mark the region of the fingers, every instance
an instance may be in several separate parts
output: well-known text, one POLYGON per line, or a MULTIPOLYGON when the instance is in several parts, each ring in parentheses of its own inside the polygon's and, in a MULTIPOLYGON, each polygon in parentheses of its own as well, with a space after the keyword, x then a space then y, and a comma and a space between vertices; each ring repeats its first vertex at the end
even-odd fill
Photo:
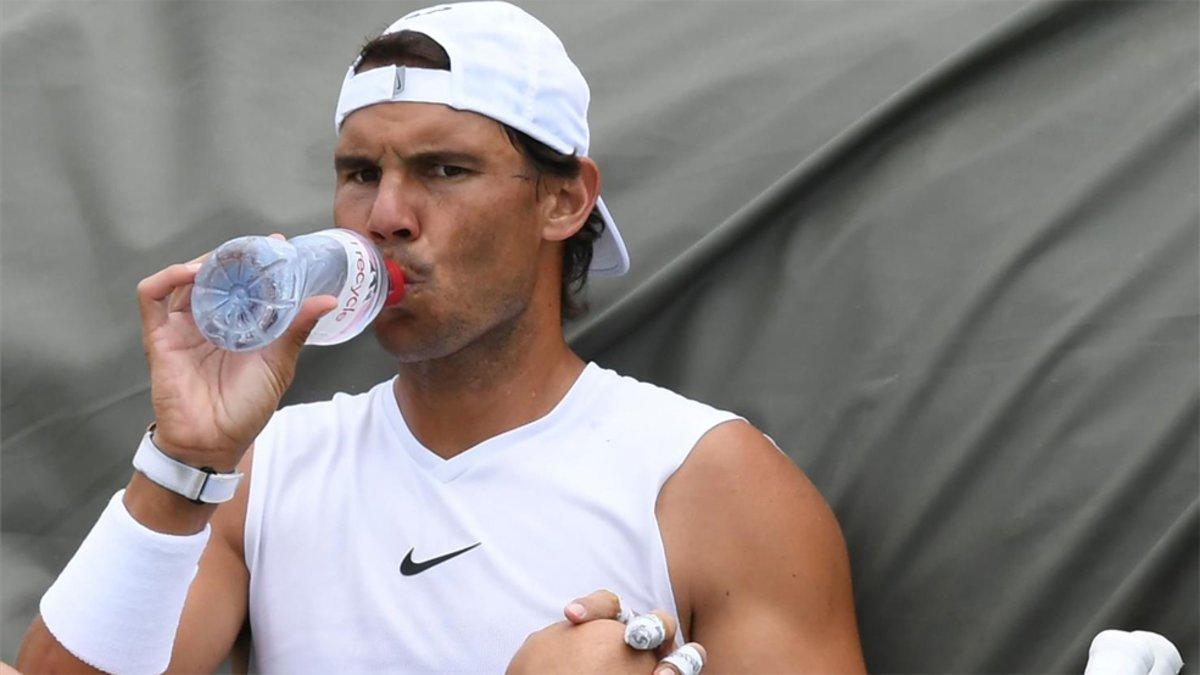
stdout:
MULTIPOLYGON (((180 311, 189 312, 192 286, 196 273, 203 262, 212 254, 211 250, 185 263, 173 265, 139 282, 137 292, 144 334, 148 334, 155 329, 165 323, 170 313, 180 311)), ((268 236, 276 239, 285 240, 284 234, 274 233, 268 236)))
POLYGON ((684 645, 663 658, 653 672, 653 675, 699 675, 707 659, 707 654, 704 648, 698 643, 693 642, 684 645))
POLYGON ((655 670, 655 675, 698 675, 708 655, 699 643, 689 643, 678 649, 673 649, 675 637, 678 627, 675 618, 663 610, 655 610, 646 614, 635 614, 622 607, 619 597, 611 591, 600 590, 574 600, 566 606, 563 613, 571 624, 579 624, 601 619, 616 620, 626 624, 624 636, 626 644, 635 649, 643 651, 653 650, 660 661, 655 670))
POLYGON ((137 294, 143 327, 143 334, 147 335, 165 323, 169 312, 168 299, 176 288, 190 284, 194 279, 201 263, 194 261, 192 262, 172 265, 149 277, 144 278, 137 286, 137 294))
POLYGON ((660 658, 667 655, 673 646, 677 625, 675 618, 663 610, 655 610, 647 614, 636 614, 623 607, 618 596, 610 590, 600 590, 574 600, 564 608, 564 615, 573 625, 600 619, 614 620, 627 624, 624 635, 625 643, 636 649, 646 651, 654 650, 660 658))
POLYGON ((578 624, 597 619, 606 619, 617 620, 621 610, 619 597, 610 590, 598 590, 586 596, 574 600, 565 607, 564 615, 572 624, 578 624))
POLYGON ((191 312, 191 297, 194 283, 188 283, 173 290, 169 299, 168 306, 168 314, 178 312, 191 312))
POLYGON ((148 334, 165 322, 169 313, 177 311, 190 311, 190 300, 192 283, 201 265, 213 252, 209 251, 187 262, 172 265, 151 276, 144 279, 137 285, 137 293, 144 334, 148 334))
MULTIPOLYGON (((191 312, 191 297, 194 284, 189 283, 173 290, 168 303, 168 314, 176 312, 191 312)), ((184 264, 201 266, 205 260, 211 256, 212 251, 209 251, 184 264)))

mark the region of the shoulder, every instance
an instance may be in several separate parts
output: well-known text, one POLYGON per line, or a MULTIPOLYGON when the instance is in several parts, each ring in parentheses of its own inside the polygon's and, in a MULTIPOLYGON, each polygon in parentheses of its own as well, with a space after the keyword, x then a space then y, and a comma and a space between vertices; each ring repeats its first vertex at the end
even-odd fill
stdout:
POLYGON ((627 423, 636 424, 640 422, 658 427, 668 426, 700 426, 703 433, 719 422, 739 418, 736 414, 720 409, 658 385, 636 379, 598 366, 594 366, 602 404, 608 408, 606 412, 627 423))
POLYGON ((358 393, 337 392, 325 400, 290 404, 277 410, 257 438, 255 443, 259 455, 265 459, 267 455, 273 455, 272 449, 277 446, 287 448, 286 455, 290 458, 295 458, 306 449, 317 451, 332 449, 330 438, 345 437, 351 427, 367 423, 371 418, 371 412, 379 396, 390 391, 391 379, 358 393))
POLYGON ((295 425, 318 424, 324 421, 336 420, 340 416, 346 413, 356 411, 366 411, 378 389, 390 387, 391 379, 375 385, 365 391, 356 393, 336 392, 329 399, 307 402, 298 402, 281 407, 275 413, 268 424, 268 428, 274 425, 295 425))
POLYGON ((253 479, 242 481, 251 483, 252 490, 260 499, 264 494, 285 487, 274 478, 285 473, 293 478, 329 470, 329 463, 346 454, 346 448, 359 448, 361 438, 373 436, 372 432, 380 423, 387 424, 380 412, 380 396, 390 393, 390 381, 384 381, 361 393, 336 393, 327 400, 291 404, 278 409, 257 436, 253 446, 253 479))
POLYGON ((584 414, 592 431, 591 438, 597 441, 608 459, 623 453, 623 464, 654 483, 652 500, 670 476, 681 466, 701 438, 716 426, 739 417, 735 414, 689 398, 671 390, 594 366, 592 389, 584 414))
POLYGON ((683 507, 694 513, 708 513, 712 517, 706 524, 694 523, 687 527, 710 533, 719 528, 745 531, 728 533, 736 537, 758 536, 754 531, 785 524, 791 527, 799 526, 831 535, 837 533, 837 526, 831 510, 810 480, 766 435, 744 420, 736 419, 713 427, 701 437, 684 463, 664 488, 659 502, 667 510, 683 507), (736 527, 748 518, 755 524, 754 528, 736 527))
MULTIPOLYGON (((298 457, 309 444, 296 445, 295 437, 320 438, 316 430, 334 424, 346 411, 364 407, 371 391, 358 394, 337 393, 329 400, 299 403, 285 406, 276 411, 239 462, 237 469, 243 476, 232 499, 218 507, 212 521, 213 533, 224 540, 245 563, 245 525, 249 507, 251 486, 256 483, 261 486, 265 480, 262 474, 269 469, 269 463, 281 461, 276 457, 291 458, 298 457), (286 453, 273 453, 275 447, 288 448, 286 453)), ((321 447, 319 443, 310 447, 321 447)))

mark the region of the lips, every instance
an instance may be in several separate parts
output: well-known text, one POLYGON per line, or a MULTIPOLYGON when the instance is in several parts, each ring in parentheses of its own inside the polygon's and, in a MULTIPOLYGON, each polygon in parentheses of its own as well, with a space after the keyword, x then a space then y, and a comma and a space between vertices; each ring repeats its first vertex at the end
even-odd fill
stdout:
POLYGON ((426 280, 426 276, 417 272, 413 267, 397 263, 398 266, 404 278, 404 293, 400 302, 402 303, 403 299, 415 292, 419 291, 426 280))
POLYGON ((411 276, 409 272, 405 269, 404 274, 404 284, 407 292, 408 292, 419 286, 423 283, 423 278, 411 276))
POLYGON ((388 261, 398 267, 403 274, 406 285, 421 284, 425 279, 427 268, 423 267, 406 264, 394 257, 387 257, 388 261))

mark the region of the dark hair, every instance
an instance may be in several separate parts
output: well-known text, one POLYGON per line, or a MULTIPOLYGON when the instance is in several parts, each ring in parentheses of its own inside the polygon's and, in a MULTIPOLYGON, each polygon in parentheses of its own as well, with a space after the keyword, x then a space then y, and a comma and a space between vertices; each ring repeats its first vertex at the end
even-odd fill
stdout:
MULTIPOLYGON (((386 65, 401 65, 422 68, 451 70, 450 57, 437 42, 425 34, 412 31, 402 31, 368 40, 360 50, 356 72, 386 65)), ((563 319, 574 319, 584 314, 588 308, 583 292, 593 255, 593 244, 603 233, 605 225, 598 208, 593 208, 583 226, 563 244, 561 291, 561 315, 563 319)), ((577 156, 564 154, 506 124, 500 123, 510 142, 528 160, 540 179, 545 175, 574 179, 580 174, 580 163, 577 156)))

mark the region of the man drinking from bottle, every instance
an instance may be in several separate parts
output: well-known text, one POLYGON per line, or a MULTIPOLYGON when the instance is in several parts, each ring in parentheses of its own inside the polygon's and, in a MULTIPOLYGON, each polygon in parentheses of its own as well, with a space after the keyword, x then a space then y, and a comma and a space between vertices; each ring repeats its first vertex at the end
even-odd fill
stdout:
POLYGON ((435 6, 408 14, 364 47, 346 74, 336 112, 334 224, 367 237, 406 273, 407 295, 373 322, 376 339, 395 360, 396 372, 364 393, 278 409, 309 330, 335 303, 329 295, 309 299, 283 338, 256 352, 224 353, 202 340, 188 311, 187 290, 197 263, 174 265, 144 279, 138 289, 156 425, 137 452, 143 461, 41 603, 42 613, 23 643, 19 665, 30 670, 209 671, 249 632, 254 670, 273 672, 698 672, 700 668, 745 672, 862 672, 845 547, 832 514, 812 485, 766 437, 741 418, 581 360, 563 340, 562 318, 580 310, 575 296, 589 272, 621 275, 630 265, 616 223, 601 198, 601 172, 588 155, 587 84, 552 31, 524 11, 500 1, 435 6))

